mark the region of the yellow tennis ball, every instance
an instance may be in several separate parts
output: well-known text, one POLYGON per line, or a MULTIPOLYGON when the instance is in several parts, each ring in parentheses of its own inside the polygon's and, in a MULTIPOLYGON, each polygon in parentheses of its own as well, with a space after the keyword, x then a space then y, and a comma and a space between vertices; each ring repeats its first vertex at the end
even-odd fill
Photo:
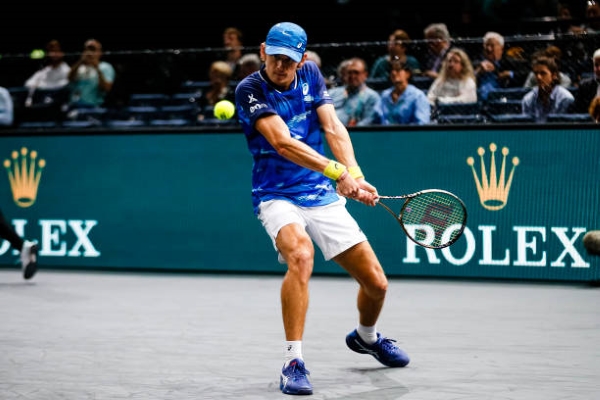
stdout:
POLYGON ((30 56, 31 59, 43 59, 45 56, 45 54, 44 50, 40 49, 35 49, 31 51, 30 56))
POLYGON ((235 105, 231 102, 227 100, 221 100, 215 104, 214 109, 214 115, 217 119, 224 120, 232 118, 235 113, 235 105))

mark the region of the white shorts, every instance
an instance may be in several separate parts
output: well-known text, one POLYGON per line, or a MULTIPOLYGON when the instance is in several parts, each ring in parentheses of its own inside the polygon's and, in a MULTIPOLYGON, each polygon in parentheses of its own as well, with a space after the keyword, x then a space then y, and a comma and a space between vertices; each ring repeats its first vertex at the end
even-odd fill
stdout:
MULTIPOLYGON (((312 207, 301 207, 285 200, 271 200, 260 204, 258 217, 272 241, 274 248, 278 251, 275 240, 281 228, 291 223, 296 223, 304 227, 309 235, 321 250, 324 257, 327 261, 355 245, 368 239, 346 208, 346 198, 342 197, 337 201, 326 206, 312 207)), ((279 253, 278 259, 284 265, 285 261, 279 253)))

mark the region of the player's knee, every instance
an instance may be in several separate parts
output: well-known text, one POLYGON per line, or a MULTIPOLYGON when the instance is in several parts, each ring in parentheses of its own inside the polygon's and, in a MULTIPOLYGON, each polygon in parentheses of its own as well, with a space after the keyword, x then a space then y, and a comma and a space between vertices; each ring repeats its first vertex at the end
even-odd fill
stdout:
POLYGON ((295 274, 300 278, 305 280, 309 279, 312 273, 314 264, 314 253, 308 249, 297 249, 287 254, 286 258, 288 266, 288 272, 295 274))
POLYGON ((377 275, 371 279, 364 285, 366 291, 371 298, 376 299, 380 299, 385 298, 387 291, 388 287, 388 283, 387 278, 383 275, 377 275))

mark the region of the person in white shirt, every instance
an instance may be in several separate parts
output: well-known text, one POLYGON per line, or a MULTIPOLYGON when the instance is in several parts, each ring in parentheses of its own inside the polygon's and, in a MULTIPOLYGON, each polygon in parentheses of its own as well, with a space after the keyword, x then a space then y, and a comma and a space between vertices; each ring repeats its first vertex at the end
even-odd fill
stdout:
POLYGON ((34 94, 37 89, 58 89, 65 88, 69 82, 68 77, 70 66, 64 60, 64 53, 58 40, 51 40, 46 46, 46 65, 34 73, 31 77, 27 79, 24 85, 29 89, 29 93, 25 103, 26 106, 31 106, 33 101, 34 94))
POLYGON ((444 59, 439 74, 430 87, 427 93, 428 100, 433 107, 437 104, 466 103, 470 103, 477 102, 477 89, 476 80, 473 67, 469 57, 464 50, 455 47, 449 50, 444 59))
POLYGON ((58 40, 51 40, 46 47, 46 65, 42 68, 34 73, 31 77, 27 79, 24 86, 33 89, 41 88, 44 89, 55 89, 63 87, 69 83, 68 78, 68 74, 70 70, 70 66, 64 61, 64 53, 58 40))

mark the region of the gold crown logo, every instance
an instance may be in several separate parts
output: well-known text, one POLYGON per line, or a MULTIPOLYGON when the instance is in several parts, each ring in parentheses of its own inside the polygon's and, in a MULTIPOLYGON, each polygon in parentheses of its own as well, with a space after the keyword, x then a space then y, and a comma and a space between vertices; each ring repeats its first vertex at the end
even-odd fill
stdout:
POLYGON ((38 155, 36 151, 30 151, 24 147, 19 152, 15 150, 11 155, 11 159, 4 159, 4 167, 6 168, 14 200, 19 207, 26 208, 31 206, 35 203, 42 170, 46 164, 44 159, 37 159, 38 155))
POLYGON ((502 148, 502 163, 499 177, 497 176, 496 159, 495 155, 497 148, 495 142, 489 145, 490 152, 490 164, 489 177, 486 169, 484 157, 485 151, 483 147, 478 147, 478 153, 481 163, 481 180, 478 176, 474 166, 475 161, 473 157, 467 157, 467 164, 471 167, 476 185, 481 204, 486 209, 495 211, 501 209, 506 205, 516 166, 519 164, 519 157, 512 157, 512 168, 506 181, 506 163, 509 150, 507 147, 502 148))

